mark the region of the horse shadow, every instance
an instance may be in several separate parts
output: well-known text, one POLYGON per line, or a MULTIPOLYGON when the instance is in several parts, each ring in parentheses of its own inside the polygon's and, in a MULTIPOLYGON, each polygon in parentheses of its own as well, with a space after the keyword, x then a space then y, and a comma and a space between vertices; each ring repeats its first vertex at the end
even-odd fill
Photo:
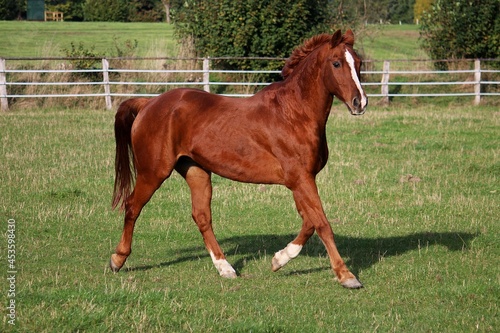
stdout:
MULTIPOLYGON (((474 233, 456 232, 421 232, 400 236, 370 238, 335 235, 335 240, 340 253, 350 270, 356 275, 378 263, 383 258, 402 255, 407 252, 425 249, 432 246, 444 246, 450 251, 463 251, 469 249, 471 242, 479 235, 474 233)), ((253 260, 264 254, 273 257, 274 253, 282 249, 295 238, 295 234, 274 235, 269 234, 234 236, 220 239, 219 242, 230 262, 233 256, 238 258, 231 264, 238 274, 242 271, 249 260, 253 260)), ((143 265, 127 267, 123 271, 141 271, 168 266, 209 256, 203 245, 175 250, 175 253, 166 254, 177 258, 154 265, 143 265)), ((316 233, 306 244, 300 254, 302 256, 327 258, 326 249, 316 233)), ((329 261, 325 260, 323 266, 307 269, 289 271, 285 274, 292 275, 308 274, 317 271, 330 270, 329 261)))

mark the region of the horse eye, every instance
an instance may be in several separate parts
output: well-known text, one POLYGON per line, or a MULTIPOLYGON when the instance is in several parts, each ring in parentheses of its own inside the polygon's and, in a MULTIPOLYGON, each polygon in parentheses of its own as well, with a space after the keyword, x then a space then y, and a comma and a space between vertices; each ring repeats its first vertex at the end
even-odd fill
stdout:
POLYGON ((335 61, 333 64, 333 65, 335 68, 339 68, 341 66, 340 63, 341 62, 335 61))

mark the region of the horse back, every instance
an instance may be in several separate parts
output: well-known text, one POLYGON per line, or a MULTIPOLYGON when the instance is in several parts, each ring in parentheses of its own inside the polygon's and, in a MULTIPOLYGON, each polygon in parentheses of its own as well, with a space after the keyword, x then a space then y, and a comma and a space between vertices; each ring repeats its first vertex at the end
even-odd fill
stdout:
MULTIPOLYGON (((166 92, 150 102, 138 116, 134 125, 136 134, 151 138, 152 132, 156 136, 155 140, 161 142, 163 148, 167 150, 170 159, 178 159, 182 156, 187 156, 206 169, 227 178, 239 181, 257 183, 270 183, 287 184, 284 174, 296 174, 308 168, 312 172, 323 167, 317 164, 317 155, 322 152, 317 135, 309 131, 303 131, 307 124, 299 123, 294 124, 281 113, 279 101, 268 98, 263 98, 262 94, 247 98, 226 97, 205 92, 200 90, 182 88, 166 92), (297 172, 289 172, 294 168, 298 168, 297 172)), ((267 96, 274 95, 268 92, 267 96)))

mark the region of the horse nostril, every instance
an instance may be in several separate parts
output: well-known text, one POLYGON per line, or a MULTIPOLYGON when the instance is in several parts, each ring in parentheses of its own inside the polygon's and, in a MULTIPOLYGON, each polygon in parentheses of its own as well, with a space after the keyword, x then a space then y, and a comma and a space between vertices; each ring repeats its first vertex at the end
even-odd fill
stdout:
POLYGON ((359 99, 356 97, 355 97, 352 102, 353 106, 356 108, 358 108, 360 105, 359 99))

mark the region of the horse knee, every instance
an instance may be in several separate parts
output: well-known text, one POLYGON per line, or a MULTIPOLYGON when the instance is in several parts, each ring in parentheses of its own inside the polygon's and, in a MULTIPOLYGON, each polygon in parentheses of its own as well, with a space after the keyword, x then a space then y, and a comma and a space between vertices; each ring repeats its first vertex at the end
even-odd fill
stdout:
POLYGON ((319 224, 314 226, 314 228, 321 239, 328 238, 333 238, 334 236, 333 230, 328 222, 324 222, 326 223, 321 223, 319 224))

